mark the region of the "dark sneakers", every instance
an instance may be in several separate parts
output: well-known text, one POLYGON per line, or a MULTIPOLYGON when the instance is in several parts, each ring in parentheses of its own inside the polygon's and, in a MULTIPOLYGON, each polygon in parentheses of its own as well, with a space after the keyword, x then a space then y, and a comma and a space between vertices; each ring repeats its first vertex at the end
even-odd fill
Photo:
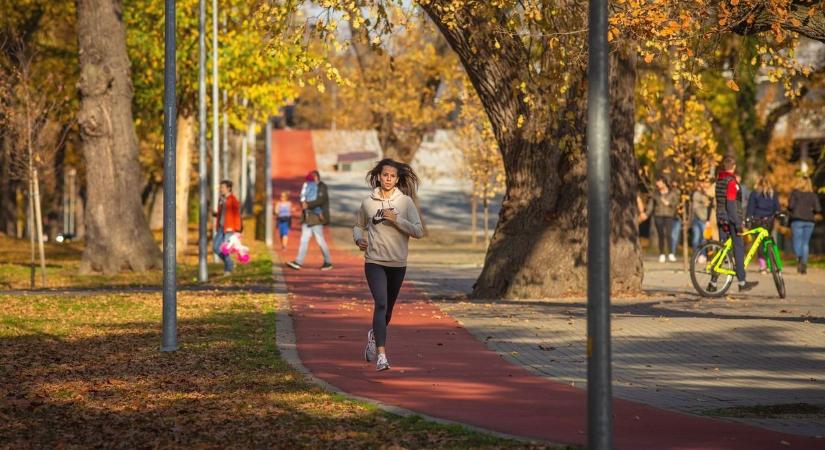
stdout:
POLYGON ((739 292, 744 292, 749 291, 755 287, 757 284, 758 286, 758 281, 747 281, 739 284, 739 292))
POLYGON ((333 267, 333 265, 329 263, 324 263, 320 268, 320 270, 324 271, 331 270, 333 267))
POLYGON ((295 270, 300 270, 302 266, 295 261, 290 261, 286 263, 287 266, 295 270))

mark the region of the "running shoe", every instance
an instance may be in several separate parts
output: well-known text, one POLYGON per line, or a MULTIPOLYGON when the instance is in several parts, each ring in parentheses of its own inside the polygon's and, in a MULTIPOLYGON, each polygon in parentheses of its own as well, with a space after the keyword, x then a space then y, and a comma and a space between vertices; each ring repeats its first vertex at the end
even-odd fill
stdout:
POLYGON ((672 252, 671 254, 667 255, 667 260, 671 262, 676 262, 676 254, 675 256, 672 252))
POLYGON ((365 348, 364 353, 365 360, 369 362, 375 359, 376 357, 377 350, 375 342, 373 330, 371 328, 368 332, 368 340, 365 348))
POLYGON ((295 261, 290 261, 285 264, 289 267, 296 270, 300 270, 302 266, 298 263, 295 261))
POLYGON ((382 371, 390 369, 390 365, 387 359, 386 354, 382 353, 378 354, 376 366, 376 371, 382 371))
POLYGON ((324 263, 320 268, 320 270, 324 271, 331 270, 333 267, 334 266, 330 263, 324 263))
POLYGON ((659 262, 662 263, 666 262, 666 255, 662 254, 660 254, 659 258, 659 262))

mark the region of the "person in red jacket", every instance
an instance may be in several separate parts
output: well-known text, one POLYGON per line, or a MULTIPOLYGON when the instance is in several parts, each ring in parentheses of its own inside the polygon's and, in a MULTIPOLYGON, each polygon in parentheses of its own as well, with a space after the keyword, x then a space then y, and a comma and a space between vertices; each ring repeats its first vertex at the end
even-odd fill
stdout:
POLYGON ((222 180, 219 188, 220 196, 217 211, 213 213, 216 217, 215 228, 215 232, 213 240, 213 251, 220 257, 224 264, 224 275, 229 275, 234 268, 234 263, 230 255, 223 255, 220 250, 221 244, 234 233, 242 232, 242 225, 240 211, 240 205, 238 199, 233 195, 232 190, 233 183, 229 180, 222 180))

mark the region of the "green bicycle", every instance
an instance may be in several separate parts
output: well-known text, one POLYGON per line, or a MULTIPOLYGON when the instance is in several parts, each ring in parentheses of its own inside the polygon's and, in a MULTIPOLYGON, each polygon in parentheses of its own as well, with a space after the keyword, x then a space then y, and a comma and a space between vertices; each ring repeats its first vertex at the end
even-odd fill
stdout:
MULTIPOLYGON (((698 293, 706 297, 721 297, 729 290, 736 275, 735 266, 732 252, 733 244, 732 237, 728 236, 724 243, 712 240, 707 242, 699 247, 691 260, 690 269, 691 282, 698 293), (716 280, 716 288, 712 289, 711 280, 716 280)), ((767 229, 760 224, 741 234, 741 236, 754 236, 754 241, 746 252, 744 264, 747 267, 761 246, 766 259, 768 269, 772 274, 775 286, 781 299, 786 297, 785 283, 782 274, 782 263, 778 248, 767 229)), ((745 227, 749 227, 749 219, 745 227)))

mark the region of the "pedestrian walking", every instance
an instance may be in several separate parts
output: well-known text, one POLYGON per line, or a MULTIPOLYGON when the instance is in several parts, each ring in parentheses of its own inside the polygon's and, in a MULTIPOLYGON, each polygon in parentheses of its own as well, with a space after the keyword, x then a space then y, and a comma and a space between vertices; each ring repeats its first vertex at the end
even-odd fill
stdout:
MULTIPOLYGON (((780 206, 773 189, 766 176, 762 176, 758 180, 754 190, 750 194, 747 203, 746 217, 750 218, 752 226, 762 226, 772 233, 775 214, 779 211, 780 206)), ((765 251, 761 246, 758 250, 759 269, 762 274, 767 274, 765 251)))
POLYGON ((809 243, 815 226, 816 215, 821 214, 822 210, 820 202, 817 194, 813 192, 813 187, 810 178, 805 177, 799 180, 796 188, 791 192, 789 200, 789 215, 794 251, 797 257, 797 271, 802 274, 806 274, 809 254, 809 243))
POLYGON ((230 180, 221 180, 219 187, 220 194, 218 208, 213 214, 216 218, 215 225, 215 233, 213 239, 213 250, 223 262, 224 266, 224 276, 229 275, 234 268, 234 263, 230 254, 224 255, 221 249, 221 245, 230 238, 232 234, 242 232, 242 224, 240 212, 240 204, 238 200, 232 192, 233 184, 230 180))
POLYGON ((376 360, 376 369, 380 371, 389 369, 390 365, 386 355, 387 328, 390 322, 395 304, 406 273, 409 237, 420 238, 424 236, 424 229, 415 202, 419 179, 411 167, 407 164, 385 158, 367 173, 367 182, 373 191, 363 200, 357 213, 353 230, 353 238, 356 244, 365 254, 365 276, 374 301, 372 326, 367 335, 367 343, 364 354, 366 361, 376 360))
POLYGON ((302 202, 302 228, 298 253, 295 260, 286 263, 291 269, 301 270, 307 252, 310 239, 314 236, 316 242, 320 248, 323 256, 323 264, 319 269, 324 270, 333 269, 329 249, 324 237, 324 226, 329 223, 329 201, 327 185, 322 182, 318 170, 313 170, 308 176, 316 188, 310 188, 305 184, 303 191, 305 196, 302 202))
POLYGON ((276 203, 275 213, 277 217, 277 225, 282 246, 282 250, 286 250, 288 243, 288 236, 291 224, 293 209, 293 205, 289 198, 287 191, 282 191, 280 195, 280 200, 276 203))
MULTIPOLYGON (((745 230, 743 225, 744 215, 742 197, 742 192, 737 178, 735 174, 736 164, 735 158, 731 156, 726 156, 717 175, 715 190, 716 208, 716 216, 719 227, 720 241, 725 242, 730 235, 733 242, 734 257, 739 290, 741 292, 751 290, 758 282, 747 282, 744 264, 744 242, 740 233, 745 230)), ((717 286, 715 271, 707 288, 709 292, 715 291, 717 286)))
MULTIPOLYGON (((692 193, 690 205, 691 227, 691 246, 694 253, 704 241, 705 230, 710 225, 710 215, 713 208, 712 203, 712 197, 708 192, 710 188, 710 183, 706 181, 700 181, 696 190, 692 193)), ((703 265, 706 261, 706 255, 699 255, 699 263, 703 265)))
POLYGON ((645 212, 642 218, 643 221, 652 214, 658 236, 659 262, 664 262, 668 260, 675 263, 676 259, 671 249, 671 245, 673 220, 676 215, 679 199, 677 193, 670 188, 668 182, 663 176, 656 180, 656 188, 652 193, 645 212))

